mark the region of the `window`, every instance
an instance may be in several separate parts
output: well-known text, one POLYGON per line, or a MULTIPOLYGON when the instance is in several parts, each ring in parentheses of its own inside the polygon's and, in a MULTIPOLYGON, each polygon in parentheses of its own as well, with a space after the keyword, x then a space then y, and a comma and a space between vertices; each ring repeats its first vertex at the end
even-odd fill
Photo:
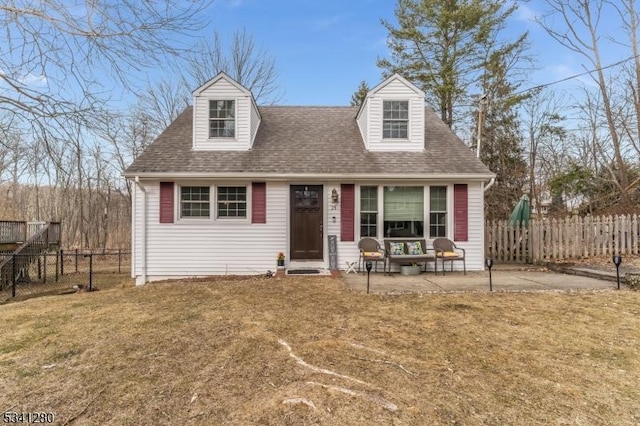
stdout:
POLYGON ((235 137, 235 101, 231 100, 209 100, 209 113, 210 125, 209 138, 231 138, 235 137))
POLYGON ((180 188, 180 218, 210 218, 210 188, 207 186, 184 186, 180 188))
POLYGON ((385 237, 420 237, 424 236, 424 191, 423 187, 390 187, 384 187, 384 233, 385 237))
POLYGON ((360 235, 362 237, 377 237, 378 198, 377 195, 379 189, 375 186, 360 186, 360 228, 361 226, 360 235))
POLYGON ((430 189, 430 238, 442 237, 446 237, 447 207, 447 186, 432 186, 430 189))
POLYGON ((217 218, 247 218, 247 191, 246 187, 221 187, 223 186, 217 188, 217 218))
POLYGON ((408 139, 408 101, 383 101, 383 139, 408 139))

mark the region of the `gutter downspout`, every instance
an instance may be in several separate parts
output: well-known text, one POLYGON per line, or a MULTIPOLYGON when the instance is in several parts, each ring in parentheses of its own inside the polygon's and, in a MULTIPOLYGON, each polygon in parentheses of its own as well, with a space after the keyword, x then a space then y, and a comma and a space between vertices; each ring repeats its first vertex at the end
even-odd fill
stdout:
POLYGON ((484 192, 485 192, 494 185, 496 178, 497 177, 492 177, 489 182, 484 188, 484 192))
POLYGON ((142 280, 141 284, 136 283, 136 285, 142 285, 146 284, 147 280, 147 217, 146 210, 147 198, 146 189, 141 185, 139 180, 139 176, 135 176, 135 181, 136 185, 142 192, 142 219, 143 217, 142 235, 141 240, 142 238, 142 274, 141 276, 142 280))

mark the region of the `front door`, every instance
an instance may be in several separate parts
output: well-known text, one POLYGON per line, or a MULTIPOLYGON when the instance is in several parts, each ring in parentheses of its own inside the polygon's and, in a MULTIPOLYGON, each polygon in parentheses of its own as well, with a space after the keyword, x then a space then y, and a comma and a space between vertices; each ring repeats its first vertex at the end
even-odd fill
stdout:
POLYGON ((292 185, 290 188, 290 202, 291 210, 290 214, 291 228, 291 249, 290 258, 293 260, 323 260, 323 185, 292 185))

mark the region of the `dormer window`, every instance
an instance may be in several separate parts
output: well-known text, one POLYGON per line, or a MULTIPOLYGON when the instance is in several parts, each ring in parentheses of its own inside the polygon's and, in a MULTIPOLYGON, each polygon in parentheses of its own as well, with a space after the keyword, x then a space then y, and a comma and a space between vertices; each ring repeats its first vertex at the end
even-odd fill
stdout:
POLYGON ((383 139, 408 139, 408 119, 409 101, 383 101, 383 139))
POLYGON ((209 121, 210 125, 209 129, 209 138, 235 138, 235 100, 209 100, 209 121))

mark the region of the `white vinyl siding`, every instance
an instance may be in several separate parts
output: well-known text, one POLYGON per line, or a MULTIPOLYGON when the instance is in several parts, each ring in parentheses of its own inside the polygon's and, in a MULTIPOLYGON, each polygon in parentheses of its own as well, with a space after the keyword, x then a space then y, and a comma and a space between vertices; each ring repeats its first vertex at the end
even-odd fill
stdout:
POLYGON ((194 150, 247 150, 251 148, 259 122, 259 114, 250 95, 237 87, 225 78, 221 78, 203 90, 194 98, 193 105, 194 110, 193 117, 193 144, 194 150), (235 124, 234 137, 210 137, 211 126, 210 121, 210 104, 211 100, 221 100, 234 101, 235 111, 235 124))
POLYGON ((357 123, 366 148, 369 149, 369 121, 368 123, 369 115, 369 103, 368 99, 365 99, 362 104, 357 118, 357 123))
MULTIPOLYGON (((464 242, 456 242, 457 245, 466 249, 466 260, 467 270, 484 270, 484 247, 484 196, 483 185, 478 182, 468 183, 468 241, 464 242)), ((454 265, 454 270, 462 268, 461 262, 452 262, 454 265)), ((453 211, 453 200, 450 202, 450 211, 453 211)), ((467 183, 465 182, 455 182, 458 183, 467 183)), ((453 199, 453 196, 449 197, 453 199)))
POLYGON ((261 120, 257 107, 252 103, 251 109, 250 126, 251 124, 250 135, 250 145, 252 146, 256 136, 261 120))
MULTIPOLYGON (((148 201, 147 222, 147 277, 149 281, 181 277, 234 274, 262 274, 269 270, 276 270, 276 254, 281 251, 287 253, 288 187, 285 183, 266 183, 267 224, 252 224, 248 221, 226 220, 196 220, 180 221, 168 225, 159 223, 159 186, 157 181, 145 183, 148 201)), ((138 259, 142 259, 142 244, 137 244, 135 275, 140 279, 142 272, 138 259)), ((141 215, 136 220, 136 236, 143 225, 141 215)), ((136 211, 140 211, 140 202, 143 197, 136 194, 136 211)), ((213 181, 211 187, 215 187, 213 181)))
MULTIPOLYGON (((418 94, 398 78, 390 80, 387 84, 380 88, 367 99, 367 148, 372 151, 424 151, 425 131, 425 104, 424 95, 418 94), (408 117, 408 134, 406 139, 384 139, 383 134, 383 124, 384 120, 383 109, 384 100, 389 101, 407 101, 409 110, 408 117)), ((363 117, 361 113, 359 120, 363 117)))
MULTIPOLYGON (((190 220, 160 225, 159 220, 159 184, 155 181, 141 183, 146 189, 147 207, 146 211, 147 221, 146 250, 147 279, 151 281, 162 279, 197 276, 233 274, 261 274, 269 270, 275 270, 277 253, 283 251, 289 260, 288 250, 289 238, 289 182, 266 182, 267 224, 252 224, 247 221, 229 220, 190 220), (251 255, 247 255, 249 247, 251 255)), ((479 182, 462 182, 468 185, 468 241, 456 243, 467 250, 467 270, 482 270, 484 266, 483 184, 479 182)), ((134 184, 133 209, 133 274, 139 284, 143 274, 144 245, 143 236, 143 201, 146 195, 134 184)), ((326 182, 324 186, 325 219, 324 253, 324 265, 328 268, 327 235, 340 235, 340 204, 331 203, 331 192, 334 187, 340 193, 340 182, 326 182)), ((358 233, 354 242, 338 241, 338 267, 342 270, 346 269, 346 262, 358 261, 358 233)), ((429 186, 446 186, 449 194, 453 194, 453 183, 414 182, 395 185, 416 185, 424 187, 425 217, 429 209, 429 186)), ((378 186, 378 212, 383 210, 383 186, 390 186, 390 182, 381 182, 377 185, 367 183, 362 185, 369 186, 378 186)), ((360 185, 356 183, 356 229, 359 229, 360 207, 360 185)), ((447 237, 453 238, 453 218, 450 213, 447 218, 447 237)), ((453 213, 453 196, 447 196, 447 210, 453 213)), ((453 262, 454 270, 462 269, 462 262, 453 262)), ((431 246, 433 239, 426 236, 427 246, 431 246)), ((210 187, 215 188, 217 183, 212 182, 210 187)), ((378 223, 382 220, 379 213, 378 223)), ((397 270, 396 264, 392 270, 397 270)))
MULTIPOLYGON (((341 241, 341 205, 342 201, 341 186, 341 182, 330 182, 325 185, 325 201, 328 205, 327 207, 328 217, 326 223, 327 235, 337 235, 337 261, 338 269, 342 270, 346 270, 346 262, 357 262, 359 257, 359 250, 357 246, 359 237, 358 228, 355 228, 355 241, 341 241), (336 204, 331 203, 331 192, 333 188, 337 189, 340 202, 336 204)), ((358 216, 357 211, 359 203, 358 191, 355 196, 356 215, 354 220, 358 221, 358 216)), ((328 244, 325 244, 325 253, 328 253, 328 244)), ((328 267, 328 254, 324 254, 327 262, 328 267)), ((324 236, 325 241, 328 241, 327 236, 324 236)))

